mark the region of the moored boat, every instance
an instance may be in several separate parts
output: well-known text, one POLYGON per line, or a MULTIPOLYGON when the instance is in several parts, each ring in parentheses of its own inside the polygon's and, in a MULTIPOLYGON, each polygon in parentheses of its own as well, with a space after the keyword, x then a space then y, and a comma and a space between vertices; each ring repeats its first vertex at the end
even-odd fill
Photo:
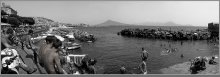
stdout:
POLYGON ((77 43, 75 43, 67 42, 66 45, 67 50, 72 50, 81 48, 81 45, 77 43))

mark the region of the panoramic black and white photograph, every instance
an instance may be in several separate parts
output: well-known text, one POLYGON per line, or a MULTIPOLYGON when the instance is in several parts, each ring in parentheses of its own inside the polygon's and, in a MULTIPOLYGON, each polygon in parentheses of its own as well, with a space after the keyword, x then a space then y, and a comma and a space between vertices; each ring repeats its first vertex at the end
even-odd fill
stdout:
POLYGON ((155 74, 162 75, 192 75, 196 74, 203 75, 219 75, 219 1, 28 1, 1 1, 1 74, 66 74, 70 75, 95 74, 105 74, 110 75, 114 74, 149 75, 155 74))

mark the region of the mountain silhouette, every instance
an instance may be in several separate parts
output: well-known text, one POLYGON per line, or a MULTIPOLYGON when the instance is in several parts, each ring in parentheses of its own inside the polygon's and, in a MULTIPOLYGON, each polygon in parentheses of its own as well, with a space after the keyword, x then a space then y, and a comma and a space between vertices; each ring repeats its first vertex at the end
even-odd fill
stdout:
POLYGON ((128 26, 130 24, 127 24, 115 21, 111 20, 108 20, 104 22, 96 25, 93 25, 98 27, 101 26, 99 27, 104 26, 128 26))
POLYGON ((110 26, 185 26, 187 25, 178 24, 171 21, 165 22, 164 23, 160 22, 146 22, 138 24, 128 24, 115 21, 111 20, 108 20, 104 22, 96 25, 92 25, 97 27, 110 26))

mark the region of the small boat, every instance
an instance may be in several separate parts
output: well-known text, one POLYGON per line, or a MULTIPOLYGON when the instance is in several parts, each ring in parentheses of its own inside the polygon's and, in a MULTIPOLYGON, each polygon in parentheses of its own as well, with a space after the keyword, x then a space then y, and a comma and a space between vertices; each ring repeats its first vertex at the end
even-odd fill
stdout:
POLYGON ((80 44, 67 42, 67 49, 70 50, 77 49, 81 48, 81 45, 80 44))
POLYGON ((82 47, 80 46, 70 46, 72 47, 67 47, 68 50, 78 49, 82 47))
POLYGON ((74 41, 75 39, 74 35, 72 34, 74 33, 70 33, 65 36, 71 41, 74 41))
POLYGON ((93 41, 86 41, 90 43, 93 41))
POLYGON ((46 38, 48 36, 37 36, 39 37, 31 38, 31 40, 40 40, 46 38))
POLYGON ((77 46, 81 44, 73 43, 72 45, 77 46))
POLYGON ((56 38, 63 42, 65 39, 66 38, 61 37, 63 36, 55 35, 56 38))

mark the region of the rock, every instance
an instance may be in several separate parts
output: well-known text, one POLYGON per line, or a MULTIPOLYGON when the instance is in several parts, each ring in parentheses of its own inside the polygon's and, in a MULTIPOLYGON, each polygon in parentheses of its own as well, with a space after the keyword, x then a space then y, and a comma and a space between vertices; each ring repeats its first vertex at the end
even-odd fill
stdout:
MULTIPOLYGON (((189 70, 190 64, 190 62, 185 62, 183 63, 178 64, 168 67, 169 68, 164 68, 160 70, 163 74, 191 74, 189 70)), ((203 71, 198 72, 198 74, 220 74, 219 71, 219 60, 218 58, 214 60, 218 63, 218 64, 214 65, 207 64, 209 63, 207 61, 206 63, 206 69, 203 71)))

